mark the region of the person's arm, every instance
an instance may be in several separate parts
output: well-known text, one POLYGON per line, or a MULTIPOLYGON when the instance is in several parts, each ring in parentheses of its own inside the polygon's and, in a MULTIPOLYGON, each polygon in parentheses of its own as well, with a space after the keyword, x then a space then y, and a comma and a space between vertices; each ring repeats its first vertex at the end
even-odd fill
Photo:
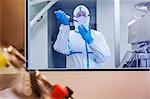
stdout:
POLYGON ((54 47, 54 51, 55 49, 56 51, 61 53, 64 54, 69 54, 70 50, 69 43, 69 35, 70 31, 69 24, 69 16, 67 14, 66 15, 64 11, 60 10, 54 12, 58 21, 60 21, 62 23, 60 27, 59 28, 59 32, 57 38, 53 47, 54 47))
POLYGON ((104 37, 100 32, 95 31, 93 31, 97 33, 94 33, 93 37, 93 41, 89 44, 89 46, 93 53, 94 58, 97 63, 101 63, 108 59, 111 55, 110 54, 110 50, 106 42, 104 37))
POLYGON ((62 23, 59 29, 59 32, 57 38, 53 47, 55 51, 56 49, 56 51, 61 53, 64 54, 69 54, 70 50, 71 50, 69 46, 69 36, 70 30, 69 25, 64 25, 62 23))

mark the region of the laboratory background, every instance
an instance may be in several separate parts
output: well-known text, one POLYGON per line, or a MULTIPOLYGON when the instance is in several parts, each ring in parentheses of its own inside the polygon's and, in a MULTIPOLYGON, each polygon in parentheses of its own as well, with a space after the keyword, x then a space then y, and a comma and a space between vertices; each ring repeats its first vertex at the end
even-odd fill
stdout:
MULTIPOLYGON (((38 3, 31 0, 32 1, 28 1, 28 23, 31 23, 28 27, 27 44, 28 49, 27 53, 29 68, 32 69, 62 69, 66 68, 66 55, 61 54, 54 50, 53 46, 56 40, 59 30, 60 22, 56 18, 54 11, 58 11, 60 9, 70 16, 72 17, 73 9, 80 4, 86 5, 90 11, 90 23, 92 28, 102 33, 108 46, 110 50, 110 57, 105 61, 101 64, 100 69, 104 69, 127 68, 149 68, 149 38, 150 38, 148 25, 149 23, 149 19, 148 15, 149 11, 148 9, 149 3, 143 3, 147 0, 119 0, 119 2, 114 0, 76 0, 72 1, 68 0, 60 0, 49 3, 42 1, 38 3), (130 22, 130 27, 129 25, 130 22)), ((79 67, 75 69, 80 69, 79 67)))
POLYGON ((149 28, 150 18, 149 16, 150 0, 0 0, 0 99, 52 99, 122 99, 150 99, 150 92, 149 51, 150 32, 149 28), (54 51, 53 46, 58 34, 60 23, 57 19, 53 11, 58 11, 60 9, 72 17, 73 8, 80 4, 83 4, 87 6, 92 14, 90 22, 92 28, 102 33, 110 50, 111 55, 109 59, 101 64, 101 69, 91 69, 87 70, 83 69, 71 70, 66 68, 66 57, 58 52, 54 51))

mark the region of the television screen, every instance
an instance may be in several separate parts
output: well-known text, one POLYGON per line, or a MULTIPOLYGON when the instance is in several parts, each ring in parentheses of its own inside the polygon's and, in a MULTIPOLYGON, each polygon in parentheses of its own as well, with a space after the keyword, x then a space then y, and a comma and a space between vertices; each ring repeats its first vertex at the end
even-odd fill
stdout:
POLYGON ((148 7, 150 7, 149 2, 142 2, 142 0, 86 0, 27 0, 27 36, 26 35, 27 42, 27 52, 28 68, 31 69, 64 70, 75 69, 90 69, 88 70, 97 69, 95 70, 104 69, 148 69, 150 66, 150 38, 149 34, 150 30, 146 24, 149 24, 150 20, 148 16, 148 7))

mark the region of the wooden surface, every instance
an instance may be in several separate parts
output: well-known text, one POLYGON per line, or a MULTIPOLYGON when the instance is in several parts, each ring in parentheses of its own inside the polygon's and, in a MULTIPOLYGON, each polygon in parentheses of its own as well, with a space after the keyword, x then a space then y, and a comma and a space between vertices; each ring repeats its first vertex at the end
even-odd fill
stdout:
POLYGON ((25 26, 25 0, 0 0, 1 1, 1 5, 0 7, 2 8, 1 15, 2 24, 1 25, 2 30, 1 31, 1 38, 2 36, 1 40, 6 43, 10 44, 18 48, 24 48, 24 42, 25 38, 24 40, 25 26))

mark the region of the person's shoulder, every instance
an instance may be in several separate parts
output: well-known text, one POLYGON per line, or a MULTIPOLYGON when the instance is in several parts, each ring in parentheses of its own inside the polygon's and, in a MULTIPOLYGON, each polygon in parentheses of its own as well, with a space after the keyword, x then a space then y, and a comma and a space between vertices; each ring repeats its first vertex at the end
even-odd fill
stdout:
POLYGON ((91 30, 93 34, 94 32, 94 35, 99 36, 103 36, 102 32, 92 29, 91 30))
POLYGON ((70 33, 74 33, 74 30, 70 30, 70 33))

